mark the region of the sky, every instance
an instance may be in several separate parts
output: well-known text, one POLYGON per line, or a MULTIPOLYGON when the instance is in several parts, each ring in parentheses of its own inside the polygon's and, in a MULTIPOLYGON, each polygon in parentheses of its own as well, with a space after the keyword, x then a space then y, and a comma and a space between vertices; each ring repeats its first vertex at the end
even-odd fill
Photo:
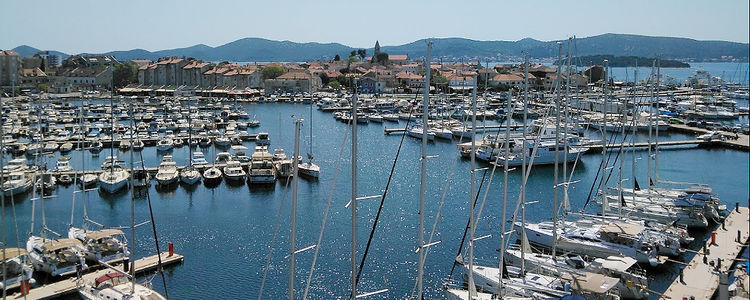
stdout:
POLYGON ((598 0, 562 1, 549 0, 527 1, 460 1, 380 0, 376 1, 276 0, 269 1, 189 0, 96 0, 45 1, 35 0, 4 0, 0 22, 0 49, 11 49, 20 45, 27 45, 44 50, 56 50, 71 54, 86 52, 94 53, 141 48, 152 51, 193 46, 199 44, 218 46, 244 37, 253 37, 300 42, 339 43, 354 47, 369 48, 379 39, 381 46, 405 44, 423 38, 460 37, 478 40, 519 40, 527 37, 545 41, 612 33, 681 37, 703 40, 719 40, 749 43, 749 0, 696 1, 692 0, 638 0, 620 1, 598 0))

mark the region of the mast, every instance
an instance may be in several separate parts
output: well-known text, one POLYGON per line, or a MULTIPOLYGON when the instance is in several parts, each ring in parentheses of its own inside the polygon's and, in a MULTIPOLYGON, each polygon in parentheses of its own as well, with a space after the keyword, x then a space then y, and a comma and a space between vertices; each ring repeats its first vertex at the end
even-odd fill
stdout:
POLYGON ((290 261, 289 284, 289 300, 294 300, 294 285, 296 242, 296 220, 297 198, 298 181, 299 147, 300 128, 302 119, 297 119, 295 122, 295 134, 294 157, 293 159, 294 165, 292 188, 292 194, 290 234, 290 253, 289 257, 290 261))
POLYGON ((425 84, 423 92, 423 113, 422 120, 423 124, 422 131, 421 167, 420 186, 419 213, 418 251, 418 267, 417 290, 417 299, 421 299, 423 295, 424 253, 424 213, 426 186, 427 143, 428 127, 429 92, 431 67, 430 61, 431 57, 432 41, 427 41, 427 54, 425 62, 425 84))
POLYGON ((511 124, 512 102, 512 93, 510 90, 508 94, 506 110, 506 126, 504 150, 504 173, 503 194, 501 218, 501 240, 499 266, 498 287, 496 293, 501 300, 503 297, 503 280, 502 282, 504 265, 504 258, 506 239, 505 240, 506 224, 507 194, 508 186, 508 159, 510 152, 509 145, 511 124))
MULTIPOLYGON (((5 188, 0 189, 0 196, 1 206, 2 212, 0 212, 1 220, 2 224, 0 224, 0 235, 2 235, 2 261, 5 265, 6 255, 6 249, 5 220, 5 188)), ((4 149, 4 123, 3 116, 4 112, 2 104, 2 97, 0 97, 0 149, 4 149)), ((7 277, 7 271, 5 267, 3 267, 2 276, 3 284, 5 285, 7 277)), ((4 156, 0 154, 0 166, 4 166, 4 156)), ((0 178, 4 178, 4 171, 2 167, 0 167, 0 178)), ((6 299, 6 288, 3 288, 2 295, 3 299, 6 299)))
MULTIPOLYGON (((38 200, 40 200, 41 213, 42 217, 42 224, 41 237, 46 240, 46 228, 47 230, 46 222, 44 202, 44 173, 46 166, 40 167, 41 176, 39 181, 40 183, 40 192, 38 200)), ((37 152, 37 162, 39 159, 39 152, 44 150, 44 135, 42 131, 41 122, 42 110, 40 105, 39 107, 39 121, 40 143, 40 147, 37 152)))
MULTIPOLYGON (((131 204, 130 202, 131 210, 131 245, 133 245, 130 250, 130 267, 131 275, 131 294, 134 294, 135 286, 135 231, 134 208, 135 197, 134 180, 134 168, 133 133, 132 129, 134 124, 133 117, 133 109, 132 104, 129 106, 130 122, 131 129, 130 140, 130 158, 131 162, 130 167, 130 178, 129 183, 131 191, 131 204)), ((110 168, 114 171, 114 165, 110 168)), ((189 152, 189 145, 188 150, 189 152)))
POLYGON ((657 73, 656 77, 657 91, 657 98, 655 103, 656 115, 655 139, 654 154, 655 157, 654 162, 654 184, 657 184, 659 180, 658 171, 658 165, 659 143, 659 121, 660 117, 659 108, 659 101, 660 93, 659 95, 660 87, 660 58, 658 57, 656 58, 657 66, 657 73))
MULTIPOLYGON (((474 133, 476 128, 477 100, 477 94, 476 74, 474 77, 474 84, 472 92, 472 128, 471 143, 470 166, 471 174, 470 179, 469 206, 470 217, 469 220, 470 227, 468 269, 468 285, 470 298, 476 294, 476 288, 473 277, 473 272, 474 232, 476 228, 475 211, 474 200, 473 202, 475 191, 476 161, 475 157, 476 151, 476 136, 474 133)), ((422 136, 426 136, 426 126, 422 136)))
POLYGON ((607 162, 606 158, 607 144, 607 106, 608 96, 607 92, 608 84, 608 72, 608 60, 605 59, 603 71, 604 75, 603 92, 603 104, 602 108, 603 114, 603 123, 601 132, 602 134, 602 176, 601 180, 602 202, 602 216, 605 216, 608 208, 608 201, 606 197, 606 174, 607 162))
POLYGON ((564 151, 563 154, 563 171, 562 173, 563 177, 562 181, 566 183, 563 187, 563 198, 565 210, 569 209, 568 192, 568 176, 567 172, 568 166, 568 154, 569 150, 568 131, 570 129, 569 122, 570 117, 569 114, 569 103, 571 68, 571 53, 570 55, 572 41, 572 37, 569 37, 568 43, 567 56, 566 85, 564 103, 563 101, 564 109, 564 116, 565 120, 563 134, 564 151))
POLYGON ((352 291, 351 296, 352 300, 356 299, 357 293, 357 281, 356 277, 357 271, 357 230, 356 216, 357 200, 357 130, 357 114, 358 100, 355 80, 354 88, 355 92, 352 98, 352 105, 351 124, 352 128, 351 155, 352 167, 351 171, 352 175, 351 188, 351 239, 351 287, 352 291))
POLYGON ((557 77, 555 91, 555 108, 556 124, 555 133, 554 178, 553 189, 554 193, 553 198, 553 214, 552 218, 553 226, 553 243, 552 252, 553 260, 556 260, 556 256, 557 228, 557 210, 558 196, 559 152, 559 141, 560 119, 560 99, 559 95, 561 70, 562 62, 561 58, 562 54, 562 42, 557 42, 559 50, 558 53, 558 58, 557 77))
POLYGON ((636 108, 636 102, 637 98, 636 94, 638 89, 637 88, 638 83, 637 79, 638 71, 637 60, 636 63, 636 67, 634 73, 634 87, 636 87, 633 94, 633 112, 632 117, 631 140, 631 162, 632 186, 633 190, 632 197, 633 202, 635 202, 636 180, 636 169, 635 146, 634 148, 636 129, 637 129, 636 108))
MULTIPOLYGON (((652 114, 653 104, 655 89, 654 84, 652 79, 651 91, 651 95, 649 103, 648 116, 648 156, 647 162, 648 178, 649 182, 648 183, 648 188, 650 192, 652 185, 651 174, 652 174, 651 170, 652 148, 652 114)), ((655 60, 652 63, 652 72, 651 79, 654 76, 655 60)))
MULTIPOLYGON (((522 177, 521 200, 521 204, 522 224, 525 226, 525 205, 526 191, 527 175, 526 177, 527 169, 527 155, 528 153, 526 137, 527 131, 527 115, 528 93, 528 80, 529 58, 528 51, 525 55, 524 88, 523 113, 523 121, 522 132, 523 136, 522 159, 522 177)), ((521 247, 521 276, 525 275, 525 252, 524 247, 521 247)), ((526 239, 526 232, 524 226, 522 229, 522 241, 526 239)))

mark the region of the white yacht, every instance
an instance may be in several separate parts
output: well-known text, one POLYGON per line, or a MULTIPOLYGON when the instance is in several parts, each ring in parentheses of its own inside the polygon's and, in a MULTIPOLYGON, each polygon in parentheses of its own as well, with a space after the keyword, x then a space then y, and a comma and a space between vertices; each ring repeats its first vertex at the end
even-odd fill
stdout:
POLYGON ((304 176, 312 178, 318 178, 320 174, 320 167, 316 164, 315 164, 310 160, 308 161, 299 163, 298 167, 298 171, 300 175, 300 176, 304 176))
MULTIPOLYGON (((557 227, 558 235, 556 246, 559 250, 592 257, 603 258, 620 255, 636 259, 640 263, 649 264, 655 267, 661 263, 656 251, 644 235, 645 227, 638 225, 619 222, 600 222, 589 220, 578 220, 576 221, 560 221, 557 227)), ((529 242, 547 248, 552 248, 555 243, 553 237, 553 223, 547 221, 538 223, 526 223, 525 228, 529 242)), ((518 232, 524 229, 520 223, 516 223, 515 227, 518 232)))
POLYGON ((128 257, 130 253, 128 250, 128 245, 124 232, 118 229, 104 229, 96 231, 92 231, 81 228, 71 227, 68 232, 68 238, 79 240, 83 245, 84 252, 87 260, 99 263, 103 262, 111 264, 128 257))
POLYGON ((11 173, 6 181, 2 183, 2 188, 4 196, 13 196, 21 194, 27 192, 32 186, 32 178, 22 171, 11 173))
POLYGON ((272 161, 273 155, 269 153, 266 146, 256 146, 255 152, 251 156, 251 166, 248 175, 248 181, 252 184, 264 184, 276 182, 276 172, 272 161))
POLYGON ((85 260, 85 256, 82 251, 83 245, 78 239, 47 239, 37 236, 30 236, 27 242, 26 247, 35 270, 42 272, 48 273, 53 276, 63 276, 75 273, 79 265, 83 270, 87 267, 85 260))
POLYGON ((5 268, 5 281, 0 282, 0 289, 7 290, 20 286, 21 282, 27 281, 32 285, 36 282, 33 278, 33 268, 27 251, 20 248, 4 248, 5 260, 0 263, 0 267, 5 268))
POLYGON ((129 176, 129 172, 120 166, 119 162, 115 156, 109 156, 105 163, 108 164, 104 170, 100 175, 99 173, 98 181, 100 188, 104 191, 108 193, 114 193, 118 191, 123 188, 127 187, 129 176))
POLYGON ((289 159, 285 153, 283 148, 274 148, 273 161, 279 177, 286 178, 293 176, 293 172, 294 170, 293 165, 294 159, 289 159))
POLYGON ((224 175, 228 181, 237 182, 244 182, 246 174, 241 165, 239 161, 228 161, 225 166, 223 170, 224 175))
POLYGON ((202 152, 194 152, 193 155, 193 165, 196 166, 204 166, 209 164, 204 155, 202 152))
POLYGON ((80 176, 78 182, 85 188, 91 187, 95 185, 96 184, 98 179, 97 175, 89 173, 88 174, 84 174, 80 176))
MULTIPOLYGON (((523 162, 523 153, 526 152, 526 163, 529 164, 533 158, 533 165, 546 165, 555 163, 555 154, 557 153, 558 159, 558 163, 563 163, 566 151, 565 146, 561 144, 556 148, 556 141, 540 141, 535 150, 535 143, 531 141, 526 141, 518 140, 513 142, 514 148, 510 150, 510 155, 506 158, 502 150, 496 153, 498 166, 504 165, 506 159, 509 167, 521 166, 523 162)), ((584 153, 589 148, 583 147, 573 147, 567 146, 567 161, 571 162, 575 161, 579 153, 584 153)))
POLYGON ((174 146, 173 141, 171 137, 164 137, 158 141, 156 146, 158 151, 167 151, 173 149, 174 146))
POLYGON ((159 185, 168 185, 176 182, 179 176, 179 173, 177 169, 176 164, 173 160, 171 155, 167 155, 162 158, 162 161, 159 166, 155 177, 159 185))
POLYGON ((139 168, 135 168, 133 171, 133 186, 136 188, 145 187, 149 185, 150 175, 146 169, 141 167, 139 168))
POLYGON ((130 299, 157 300, 166 300, 166 298, 150 288, 137 283, 133 284, 126 275, 119 272, 113 272, 101 276, 90 282, 83 282, 78 288, 79 295, 86 300, 99 300, 130 299))
POLYGON ((180 177, 182 182, 188 185, 191 185, 196 183, 200 181, 201 179, 201 175, 199 171, 197 170, 192 166, 188 166, 187 168, 183 169, 180 173, 180 177))
POLYGON ((54 170, 58 172, 61 172, 72 171, 72 167, 70 163, 70 157, 60 157, 57 162, 54 170))

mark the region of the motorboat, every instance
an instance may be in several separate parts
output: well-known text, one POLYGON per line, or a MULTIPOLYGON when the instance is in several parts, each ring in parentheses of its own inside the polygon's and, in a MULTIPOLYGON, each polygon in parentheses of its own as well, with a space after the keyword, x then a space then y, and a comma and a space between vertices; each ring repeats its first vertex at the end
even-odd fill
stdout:
POLYGON ((72 171, 72 167, 70 163, 70 157, 60 157, 57 162, 54 171, 59 172, 65 172, 72 171))
POLYGON ((214 144, 216 147, 223 148, 229 147, 231 144, 231 139, 226 136, 219 136, 221 137, 217 137, 214 141, 214 144))
POLYGON ((68 238, 77 240, 82 243, 85 255, 87 260, 97 263, 105 263, 112 264, 123 259, 127 258, 130 254, 126 237, 122 230, 116 229, 105 229, 94 231, 81 228, 71 227, 68 232, 68 238))
POLYGON ((137 299, 160 300, 166 300, 166 298, 147 286, 136 283, 132 283, 127 276, 120 272, 112 272, 101 276, 89 282, 83 282, 78 288, 79 296, 86 300, 102 300, 125 299, 137 299))
POLYGON ((26 172, 20 171, 15 172, 11 173, 6 181, 2 183, 2 188, 4 196, 13 196, 28 192, 32 185, 32 178, 26 172))
POLYGON ((222 171, 214 166, 207 169, 203 172, 203 176, 205 184, 208 185, 214 185, 220 183, 222 179, 222 171))
POLYGON ((173 141, 171 137, 164 137, 158 141, 156 146, 158 151, 167 151, 172 150, 174 146, 173 141))
POLYGON ((89 173, 78 176, 81 178, 77 181, 85 188, 88 188, 93 186, 96 185, 98 179, 97 175, 89 173))
POLYGON ((49 239, 37 236, 30 236, 27 241, 26 248, 35 270, 49 274, 54 277, 75 274, 78 268, 85 269, 87 266, 85 262, 85 255, 83 252, 83 245, 79 240, 67 238, 55 239, 49 239))
POLYGON ((144 168, 140 167, 142 168, 135 168, 133 171, 133 187, 138 188, 149 186, 150 180, 150 175, 148 171, 144 168))
POLYGON ((168 185, 176 182, 179 176, 179 173, 177 169, 176 164, 173 160, 171 155, 167 155, 162 158, 155 177, 159 185, 168 185))
POLYGON ((270 145, 270 137, 268 133, 266 132, 258 132, 256 138, 256 144, 259 145, 263 145, 267 146, 270 145))
POLYGON ((192 164, 195 166, 204 166, 209 164, 204 155, 202 152, 195 152, 194 151, 192 160, 193 160, 192 164))
POLYGON ((245 178, 246 174, 241 165, 239 161, 228 161, 225 166, 223 171, 224 175, 228 181, 237 182, 243 182, 245 178))
POLYGON ((256 146, 255 152, 251 156, 251 166, 248 175, 248 181, 252 184, 264 184, 276 182, 276 173, 273 161, 273 155, 269 153, 266 146, 256 146))
POLYGON ((66 153, 71 152, 74 146, 71 142, 65 142, 60 146, 59 151, 62 153, 66 153))

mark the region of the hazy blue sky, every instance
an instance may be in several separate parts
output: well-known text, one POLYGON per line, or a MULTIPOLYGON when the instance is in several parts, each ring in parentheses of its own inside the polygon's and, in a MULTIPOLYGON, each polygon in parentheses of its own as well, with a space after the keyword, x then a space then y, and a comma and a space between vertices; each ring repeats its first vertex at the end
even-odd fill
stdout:
POLYGON ((212 1, 184 0, 180 1, 138 0, 71 1, 7 0, 2 5, 3 14, 0 20, 0 49, 8 49, 24 44, 43 49, 54 49, 68 53, 101 52, 139 48, 151 50, 185 47, 201 43, 215 47, 247 36, 301 42, 336 42, 355 47, 371 47, 377 38, 384 45, 397 45, 428 37, 462 37, 479 40, 516 40, 529 37, 541 40, 559 40, 573 35, 583 37, 607 33, 624 33, 648 35, 686 37, 701 40, 725 40, 747 43, 749 34, 748 0, 693 1, 689 0, 641 0, 619 1, 597 0, 567 1, 413 1, 409 0, 349 1, 212 1))

